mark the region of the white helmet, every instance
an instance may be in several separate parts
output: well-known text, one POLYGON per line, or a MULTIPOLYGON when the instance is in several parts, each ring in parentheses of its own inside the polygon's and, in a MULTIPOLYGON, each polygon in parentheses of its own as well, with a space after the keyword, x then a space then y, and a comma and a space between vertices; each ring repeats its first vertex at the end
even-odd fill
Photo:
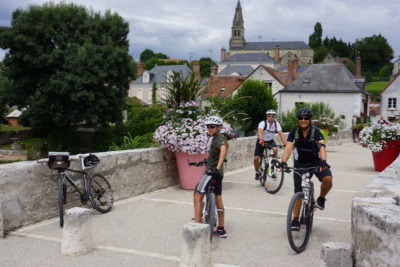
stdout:
POLYGON ((276 111, 272 109, 268 109, 270 110, 267 110, 266 114, 272 114, 276 115, 276 111))
POLYGON ((205 124, 207 125, 211 124, 218 125, 222 125, 223 123, 222 117, 221 119, 219 116, 211 116, 207 118, 205 124))

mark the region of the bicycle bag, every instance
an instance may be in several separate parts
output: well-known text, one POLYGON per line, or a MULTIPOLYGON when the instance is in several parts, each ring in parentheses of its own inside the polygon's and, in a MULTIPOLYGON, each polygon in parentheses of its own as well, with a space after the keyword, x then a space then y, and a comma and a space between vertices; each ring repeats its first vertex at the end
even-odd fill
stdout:
POLYGON ((49 168, 54 170, 59 169, 66 169, 70 166, 70 162, 69 157, 68 155, 54 154, 56 155, 50 155, 49 157, 48 164, 49 168))
POLYGON ((85 167, 90 167, 96 165, 100 163, 100 159, 95 155, 91 154, 88 154, 90 155, 84 158, 84 163, 85 167))

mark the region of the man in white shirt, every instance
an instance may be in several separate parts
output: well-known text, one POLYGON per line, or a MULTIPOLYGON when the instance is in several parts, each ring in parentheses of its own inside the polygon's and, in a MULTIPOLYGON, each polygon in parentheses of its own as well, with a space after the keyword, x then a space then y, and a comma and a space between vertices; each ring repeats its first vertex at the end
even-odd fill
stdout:
POLYGON ((256 173, 255 177, 256 181, 260 179, 262 175, 259 171, 260 165, 260 159, 262 156, 265 148, 264 144, 268 145, 273 147, 274 155, 276 158, 278 150, 277 146, 274 140, 275 133, 279 133, 278 134, 283 144, 285 144, 285 140, 281 126, 279 122, 275 121, 276 113, 274 110, 269 110, 265 113, 267 114, 267 118, 265 121, 261 121, 258 126, 258 137, 255 149, 254 156, 254 165, 256 173))

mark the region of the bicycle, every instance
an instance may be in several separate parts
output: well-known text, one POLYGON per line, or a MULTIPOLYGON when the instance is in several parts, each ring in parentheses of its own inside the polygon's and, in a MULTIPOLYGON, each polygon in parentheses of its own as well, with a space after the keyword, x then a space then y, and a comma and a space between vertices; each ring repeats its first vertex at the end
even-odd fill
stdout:
POLYGON ((48 163, 49 168, 57 171, 58 206, 60 221, 60 227, 63 227, 64 223, 64 206, 67 202, 67 188, 66 181, 68 181, 73 188, 80 194, 80 200, 83 205, 87 205, 88 200, 94 209, 95 209, 101 213, 108 213, 112 208, 114 200, 113 197, 113 192, 109 183, 103 175, 97 173, 95 174, 88 174, 85 170, 95 167, 100 161, 95 155, 89 154, 82 154, 75 157, 69 157, 69 152, 49 152, 49 158, 37 160, 40 163, 48 163), (77 173, 83 175, 81 176, 83 183, 83 188, 80 188, 69 176, 66 171, 77 173), (71 160, 76 161, 81 163, 82 171, 71 169, 69 169, 70 163, 71 160))
MULTIPOLYGON (((273 194, 277 193, 281 188, 283 184, 284 178, 284 171, 281 171, 279 175, 278 170, 280 169, 276 166, 280 163, 274 155, 273 147, 264 143, 264 148, 263 155, 260 159, 260 172, 262 173, 262 177, 260 179, 260 183, 265 189, 268 193, 273 194), (269 150, 269 155, 268 153, 269 150)), ((278 148, 283 148, 284 146, 279 145, 278 148)))
MULTIPOLYGON (((208 224, 210 228, 210 242, 212 240, 214 229, 218 224, 218 217, 216 205, 215 186, 217 177, 213 177, 211 171, 210 179, 207 186, 206 199, 203 198, 202 203, 203 210, 202 211, 202 217, 201 219, 203 224, 208 224)), ((194 166, 199 167, 203 166, 207 164, 207 158, 202 161, 198 162, 191 162, 187 160, 189 166, 194 166)), ((194 192, 196 195, 196 189, 198 185, 196 185, 194 192)), ((225 158, 223 162, 228 162, 225 158)))
POLYGON ((304 251, 308 243, 312 229, 315 209, 314 186, 313 182, 311 180, 311 174, 318 171, 318 167, 300 168, 292 167, 288 167, 284 170, 289 173, 292 171, 300 175, 302 179, 301 185, 302 187, 302 192, 297 192, 292 198, 289 204, 287 216, 287 234, 289 243, 291 247, 295 252, 300 253, 304 251), (298 220, 300 225, 299 230, 292 230, 292 222, 295 218, 294 213, 297 213, 298 210, 298 220))

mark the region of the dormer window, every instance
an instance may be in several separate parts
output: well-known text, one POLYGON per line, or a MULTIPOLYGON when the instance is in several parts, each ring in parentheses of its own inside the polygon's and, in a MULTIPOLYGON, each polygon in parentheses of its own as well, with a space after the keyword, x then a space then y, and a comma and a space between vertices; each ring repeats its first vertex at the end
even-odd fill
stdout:
POLYGON ((149 83, 150 81, 150 73, 147 71, 146 70, 143 74, 143 83, 149 83))
POLYGON ((304 78, 303 83, 310 83, 310 78, 304 78))
POLYGON ((169 70, 167 73, 167 80, 169 81, 174 74, 172 70, 169 70))

